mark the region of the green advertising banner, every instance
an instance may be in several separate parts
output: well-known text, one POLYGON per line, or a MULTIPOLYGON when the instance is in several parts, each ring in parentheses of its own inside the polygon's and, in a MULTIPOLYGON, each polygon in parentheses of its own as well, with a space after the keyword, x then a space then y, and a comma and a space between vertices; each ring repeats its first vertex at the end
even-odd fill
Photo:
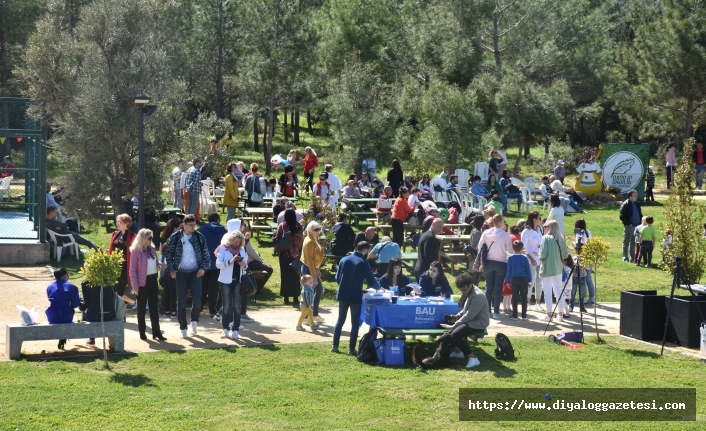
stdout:
POLYGON ((619 188, 625 197, 630 188, 638 191, 638 200, 642 201, 644 197, 645 181, 648 165, 649 167, 649 144, 607 143, 603 145, 603 150, 601 155, 602 177, 602 181, 605 186, 610 187, 619 188))

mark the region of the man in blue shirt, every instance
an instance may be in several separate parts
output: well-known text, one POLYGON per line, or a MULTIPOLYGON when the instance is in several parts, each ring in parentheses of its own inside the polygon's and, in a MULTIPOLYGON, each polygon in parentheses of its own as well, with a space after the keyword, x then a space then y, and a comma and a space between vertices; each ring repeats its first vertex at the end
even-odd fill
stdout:
POLYGON ((369 258, 373 259, 377 259, 377 263, 375 271, 375 274, 379 277, 387 273, 388 264, 391 258, 401 258, 401 250, 399 245, 393 242, 389 236, 383 236, 381 242, 374 246, 369 255, 369 258))
MULTIPOLYGON (((74 309, 78 307, 80 303, 80 299, 77 286, 69 282, 69 275, 66 269, 62 267, 54 271, 55 282, 49 285, 46 291, 50 305, 45 312, 49 323, 54 324, 73 323, 74 313, 74 309)), ((60 339, 58 345, 58 349, 63 349, 66 339, 60 339)))
POLYGON ((339 353, 338 346, 343 326, 349 309, 351 314, 351 326, 349 348, 349 355, 357 355, 356 348, 363 295, 363 282, 367 281, 368 286, 377 290, 381 288, 374 276, 366 258, 372 246, 367 242, 362 240, 357 246, 354 253, 341 259, 336 277, 339 286, 336 297, 339 304, 339 315, 335 325, 331 352, 339 353))
POLYGON ((189 168, 185 174, 185 187, 188 193, 188 201, 187 214, 195 214, 200 199, 201 189, 201 161, 198 159, 193 159, 193 166, 189 168))

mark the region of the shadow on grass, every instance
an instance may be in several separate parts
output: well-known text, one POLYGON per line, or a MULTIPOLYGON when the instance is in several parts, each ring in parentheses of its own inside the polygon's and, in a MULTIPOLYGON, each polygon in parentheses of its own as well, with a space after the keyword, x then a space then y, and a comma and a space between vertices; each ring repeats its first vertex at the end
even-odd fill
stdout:
POLYGON ((112 373, 110 377, 110 383, 119 383, 125 386, 136 387, 148 386, 146 387, 156 387, 151 378, 143 374, 116 373, 112 373))
POLYGON ((661 355, 658 353, 632 349, 628 349, 624 351, 635 357, 642 357, 646 358, 655 359, 661 358, 661 355))

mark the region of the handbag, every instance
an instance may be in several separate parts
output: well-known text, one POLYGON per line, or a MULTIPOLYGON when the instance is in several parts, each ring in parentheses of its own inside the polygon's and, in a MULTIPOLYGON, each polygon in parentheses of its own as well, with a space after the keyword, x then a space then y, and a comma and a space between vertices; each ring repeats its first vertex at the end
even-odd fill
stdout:
POLYGON ((131 285, 128 284, 122 296, 122 299, 126 302, 130 303, 131 304, 135 304, 136 300, 136 296, 132 289, 131 285))
POLYGON ((301 258, 297 257, 290 263, 290 267, 291 265, 297 273, 301 276, 302 274, 302 270, 303 264, 300 259, 301 258))
POLYGON ((488 256, 487 258, 490 249, 494 243, 494 240, 489 247, 488 245, 484 243, 480 251, 480 253, 483 265, 487 264, 488 256))
POLYGON ((243 297, 249 297, 256 294, 258 290, 257 282, 252 274, 248 272, 244 272, 241 277, 241 288, 240 292, 243 297))
POLYGON ((274 242, 274 249, 275 253, 280 253, 288 251, 292 248, 293 244, 292 233, 288 230, 281 235, 283 236, 275 237, 274 242))

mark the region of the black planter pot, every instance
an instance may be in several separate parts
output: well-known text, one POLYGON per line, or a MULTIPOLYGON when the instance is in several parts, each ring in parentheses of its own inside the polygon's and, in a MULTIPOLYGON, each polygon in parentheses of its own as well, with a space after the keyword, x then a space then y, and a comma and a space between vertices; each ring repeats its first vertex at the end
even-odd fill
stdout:
MULTIPOLYGON (((706 316, 706 297, 700 296, 674 296, 671 308, 666 341, 678 345, 689 348, 700 348, 700 325, 702 321, 698 308, 700 308, 703 315, 706 316)), ((665 311, 669 301, 669 297, 665 297, 665 311)))
POLYGON ((664 326, 666 316, 665 295, 657 295, 657 290, 639 290, 637 291, 621 291, 620 310, 620 334, 626 336, 640 340, 646 341, 661 340, 663 336, 664 326))

